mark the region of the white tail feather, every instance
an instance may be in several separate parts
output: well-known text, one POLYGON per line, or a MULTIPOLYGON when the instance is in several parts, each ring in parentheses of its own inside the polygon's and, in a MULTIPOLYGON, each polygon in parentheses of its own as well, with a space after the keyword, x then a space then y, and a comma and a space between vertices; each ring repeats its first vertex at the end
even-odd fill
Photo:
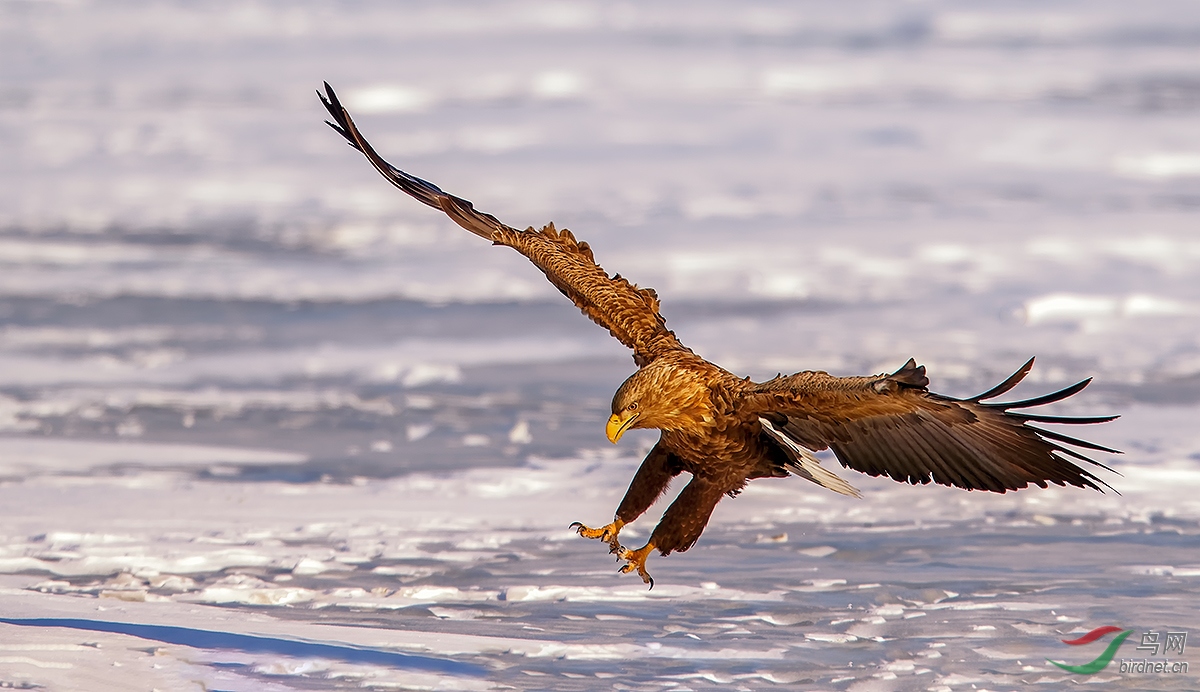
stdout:
POLYGON ((775 440, 781 444, 788 453, 794 463, 788 465, 789 470, 799 476, 835 492, 852 497, 862 498, 858 490, 835 474, 823 467, 813 451, 799 444, 778 430, 769 420, 760 417, 759 420, 764 430, 775 440))

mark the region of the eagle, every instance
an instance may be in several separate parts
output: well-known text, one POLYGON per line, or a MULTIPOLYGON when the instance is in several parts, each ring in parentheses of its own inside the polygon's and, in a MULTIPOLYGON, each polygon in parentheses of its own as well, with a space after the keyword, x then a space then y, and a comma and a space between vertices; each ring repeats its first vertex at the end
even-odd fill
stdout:
POLYGON ((1069 417, 1026 412, 1031 408, 1067 399, 1087 387, 1090 378, 1055 392, 1018 401, 992 401, 1015 387, 1032 370, 1033 357, 1002 383, 972 398, 955 398, 930 392, 925 368, 911 358, 895 372, 863 377, 836 377, 821 371, 804 371, 755 383, 698 356, 667 328, 656 292, 609 274, 596 263, 591 247, 555 225, 517 230, 474 208, 472 203, 390 165, 368 143, 327 82, 319 96, 333 119, 326 122, 364 156, 390 183, 422 203, 440 210, 467 231, 526 256, 582 313, 632 350, 637 370, 615 391, 606 428, 607 439, 615 445, 629 429, 658 429, 661 435, 638 469, 610 524, 595 529, 577 522, 571 525, 581 536, 602 541, 623 562, 620 573, 636 572, 653 589, 645 561, 656 550, 663 556, 688 550, 696 543, 721 499, 737 495, 751 480, 796 475, 841 495, 860 497, 856 488, 823 466, 816 452, 828 449, 845 468, 910 484, 936 484, 997 493, 1050 484, 1102 490, 1111 487, 1088 470, 1090 465, 1112 470, 1071 447, 1114 453, 1119 451, 1029 424, 1092 424, 1114 420, 1117 416, 1069 417), (619 532, 653 505, 675 477, 685 472, 691 478, 665 512, 644 546, 632 550, 620 544, 619 532))

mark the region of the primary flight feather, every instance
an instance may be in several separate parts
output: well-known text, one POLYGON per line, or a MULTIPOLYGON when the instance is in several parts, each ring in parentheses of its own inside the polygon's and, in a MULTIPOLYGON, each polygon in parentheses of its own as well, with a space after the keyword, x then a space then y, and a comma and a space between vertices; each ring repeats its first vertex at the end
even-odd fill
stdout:
POLYGON ((603 270, 595 261, 590 246, 551 224, 541 229, 517 230, 474 208, 473 204, 388 164, 366 141, 328 83, 321 99, 334 121, 328 123, 396 187, 427 205, 438 209, 471 233, 524 254, 582 312, 632 350, 638 370, 621 385, 614 396, 605 434, 614 445, 629 428, 658 428, 662 435, 635 475, 610 524, 596 529, 573 523, 582 536, 604 540, 625 563, 621 572, 635 571, 653 586, 644 563, 654 549, 665 555, 694 546, 721 498, 736 495, 751 479, 797 475, 836 492, 857 497, 859 491, 822 465, 814 452, 829 449, 845 468, 914 484, 937 484, 1002 493, 1030 486, 1069 485, 1100 490, 1105 483, 1077 462, 1108 468, 1067 446, 1117 453, 1112 449, 1033 426, 1029 422, 1080 424, 1107 422, 1117 417, 1052 417, 1018 411, 1066 399, 1084 389, 1090 379, 1053 393, 1022 401, 999 403, 989 401, 1015 387, 1033 367, 1033 358, 998 386, 976 397, 956 399, 929 392, 925 368, 911 359, 895 373, 864 377, 838 377, 810 370, 755 384, 693 354, 666 326, 656 293, 603 270), (619 543, 620 528, 641 516, 660 496, 673 478, 686 471, 692 478, 666 512, 643 547, 631 550, 619 543))

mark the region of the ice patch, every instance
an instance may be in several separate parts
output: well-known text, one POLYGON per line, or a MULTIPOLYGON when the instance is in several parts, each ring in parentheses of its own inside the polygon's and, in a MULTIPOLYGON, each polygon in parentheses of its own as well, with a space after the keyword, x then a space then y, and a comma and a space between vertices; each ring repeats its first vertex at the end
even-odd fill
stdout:
POLYGON ((350 110, 367 114, 378 114, 422 111, 433 103, 433 95, 422 89, 398 85, 377 85, 347 90, 344 97, 344 103, 350 110))
POLYGON ((91 264, 108 264, 144 262, 162 257, 164 252, 144 245, 111 243, 70 243, 40 240, 0 239, 0 262, 19 265, 41 264, 75 266, 91 264))
MULTIPOLYGON (((462 378, 461 370, 457 365, 449 364, 431 364, 419 363, 409 368, 405 371, 401 380, 405 387, 416 387, 439 382, 459 382, 462 378)), ((401 368, 389 364, 389 368, 394 367, 398 370, 401 368)))
POLYGON ((669 599, 684 601, 717 599, 722 600, 731 598, 750 602, 781 601, 785 594, 781 591, 753 592, 724 588, 710 589, 676 585, 656 585, 652 591, 640 584, 633 586, 598 587, 582 587, 557 585, 537 586, 509 586, 501 593, 501 599, 507 602, 549 601, 554 602, 633 602, 669 599))
POLYGON ((517 422, 510 430, 508 434, 509 443, 525 445, 531 443, 533 439, 528 422, 522 419, 517 422))
POLYGON ((533 83, 532 92, 538 98, 553 100, 571 99, 582 94, 585 86, 585 80, 579 75, 571 71, 557 70, 540 73, 536 76, 533 83))
POLYGON ((1105 28, 1105 17, 1086 17, 1076 14, 1039 9, 1034 10, 974 11, 946 11, 938 13, 934 21, 934 29, 940 38, 953 42, 974 43, 992 41, 1002 42, 1023 41, 1039 41, 1057 42, 1069 40, 1079 40, 1105 28))
MULTIPOLYGON (((460 380, 462 366, 529 361, 532 353, 538 353, 538 361, 559 361, 612 352, 612 344, 599 340, 509 338, 480 341, 414 339, 383 346, 375 345, 351 346, 330 344, 301 348, 231 350, 217 355, 170 352, 132 354, 128 359, 105 354, 73 358, 66 356, 0 353, 0 384, 29 386, 52 381, 80 384, 105 383, 176 385, 212 379, 232 379, 248 384, 291 377, 350 377, 363 382, 399 381, 409 387, 460 380)), ((205 397, 205 392, 179 394, 183 397, 205 397)), ((291 393, 278 393, 273 396, 287 397, 291 393)))
POLYGON ((1109 296, 1066 294, 1051 294, 1026 301, 1023 308, 1024 321, 1030 325, 1060 322, 1082 322, 1109 319, 1151 317, 1184 317, 1200 313, 1200 307, 1187 302, 1149 295, 1140 294, 1119 298, 1109 296))
POLYGON ((311 602, 318 595, 311 590, 295 588, 262 588, 226 587, 215 586, 204 589, 200 594, 193 597, 196 602, 220 604, 241 604, 259 606, 284 606, 311 602))
POLYGON ((1113 170, 1120 175, 1134 178, 1163 179, 1182 177, 1192 177, 1200 175, 1200 153, 1155 153, 1138 156, 1128 156, 1117 158, 1113 163, 1113 170))
POLYGON ((870 90, 883 82, 883 76, 870 68, 860 65, 778 67, 762 74, 761 89, 766 96, 778 98, 792 96, 821 96, 840 93, 870 90))
POLYGON ((805 638, 813 641, 840 644, 855 642, 860 638, 847 633, 827 633, 811 632, 804 634, 805 638))
POLYGON ((1033 324, 1054 321, 1075 321, 1116 316, 1119 304, 1116 299, 1102 296, 1086 296, 1063 294, 1054 294, 1026 302, 1024 309, 1026 324, 1033 324))
POLYGON ((80 473, 99 468, 121 465, 135 465, 158 468, 205 466, 213 464, 248 464, 261 465, 301 463, 308 458, 304 455, 286 452, 197 445, 44 439, 25 437, 0 437, 0 476, 23 476, 63 473, 80 473))

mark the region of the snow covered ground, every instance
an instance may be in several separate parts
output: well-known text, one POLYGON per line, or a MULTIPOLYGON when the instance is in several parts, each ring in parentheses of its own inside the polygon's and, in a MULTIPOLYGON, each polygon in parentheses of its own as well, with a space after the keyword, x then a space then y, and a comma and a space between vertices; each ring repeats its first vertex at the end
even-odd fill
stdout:
MULTIPOLYGON (((1134 658, 1141 631, 1194 631, 1200 624, 1200 109, 1200 11, 1189 2, 925 2, 456 3, 173 2, 0 3, 0 541, 0 686, 61 690, 624 689, 1018 690, 1092 683, 1107 689, 1196 690, 1196 675, 1066 674, 1045 659, 1084 663, 1101 650, 1058 641, 1105 624, 1136 631, 1119 655, 1134 658), (314 91, 328 79, 384 156, 518 227, 553 221, 591 242, 602 265, 659 290, 671 327, 700 354, 754 378, 806 368, 852 375, 894 369, 911 356, 929 367, 935 390, 959 396, 984 390, 1036 354, 1039 363, 1021 391, 1036 394, 1093 375, 1096 383, 1058 411, 1124 414, 1085 436, 1126 451, 1103 476, 1121 495, 1057 488, 994 496, 845 475, 865 492, 861 501, 825 493, 798 479, 760 482, 723 504, 694 550, 649 562, 655 590, 617 571, 605 547, 577 538, 567 524, 607 522, 653 434, 631 434, 615 449, 602 436, 610 394, 634 367, 621 346, 580 316, 518 255, 490 247, 389 187, 326 127, 314 91)), ((647 534, 665 503, 628 530, 630 542, 647 534)))

